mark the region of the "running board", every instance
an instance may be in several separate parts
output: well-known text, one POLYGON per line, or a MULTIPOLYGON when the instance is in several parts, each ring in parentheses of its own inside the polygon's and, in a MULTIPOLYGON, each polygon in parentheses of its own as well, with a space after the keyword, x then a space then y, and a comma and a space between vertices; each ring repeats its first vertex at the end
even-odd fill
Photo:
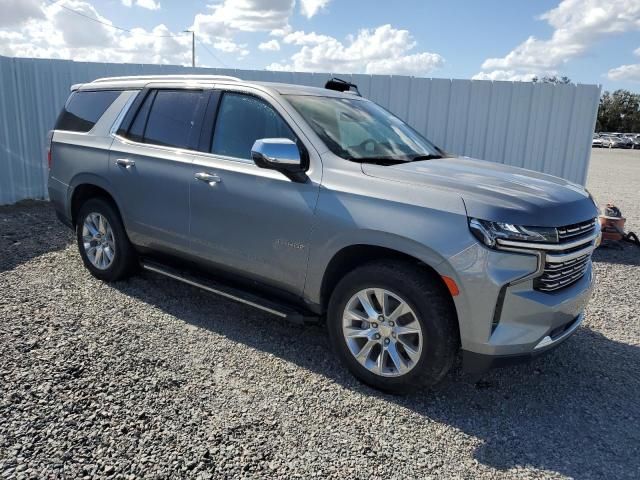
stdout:
POLYGON ((291 306, 284 303, 274 302, 254 293, 224 284, 211 278, 201 275, 189 272, 183 272, 168 266, 147 260, 142 260, 141 265, 144 270, 151 271, 234 301, 250 306, 297 324, 312 323, 317 323, 320 317, 310 314, 306 314, 291 306))

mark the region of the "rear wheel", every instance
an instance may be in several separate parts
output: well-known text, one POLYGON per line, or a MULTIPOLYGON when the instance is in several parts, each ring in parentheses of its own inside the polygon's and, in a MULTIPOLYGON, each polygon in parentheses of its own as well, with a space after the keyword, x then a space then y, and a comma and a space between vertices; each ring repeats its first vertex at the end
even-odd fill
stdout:
POLYGON ((81 207, 77 216, 76 233, 79 250, 84 264, 95 277, 107 281, 114 281, 126 278, 134 272, 137 264, 135 251, 128 238, 117 210, 107 200, 100 198, 93 198, 86 201, 81 207))
POLYGON ((439 282, 425 271, 409 263, 397 262, 376 262, 359 267, 348 274, 338 283, 331 297, 327 318, 330 340, 339 357, 357 378, 375 388, 391 392, 404 392, 423 385, 433 385, 443 378, 453 364, 458 346, 458 337, 455 314, 448 293, 439 282))

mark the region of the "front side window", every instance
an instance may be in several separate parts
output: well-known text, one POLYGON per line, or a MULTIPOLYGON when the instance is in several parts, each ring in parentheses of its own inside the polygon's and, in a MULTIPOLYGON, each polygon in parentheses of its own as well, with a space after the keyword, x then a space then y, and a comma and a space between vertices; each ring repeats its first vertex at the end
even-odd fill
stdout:
POLYGON ((296 136, 278 113, 266 102, 253 96, 242 94, 227 92, 223 94, 215 126, 211 152, 215 154, 244 159, 251 159, 251 148, 256 140, 266 138, 286 138, 296 141, 296 136))
POLYGON ((99 91, 76 91, 70 96, 58 118, 55 127, 56 130, 63 130, 79 132, 86 132, 90 131, 107 109, 121 93, 121 91, 107 90, 99 91))
POLYGON ((359 98, 349 98, 303 95, 287 95, 286 98, 333 153, 348 160, 363 162, 369 161, 386 164, 443 157, 444 153, 401 120, 375 103, 359 98))

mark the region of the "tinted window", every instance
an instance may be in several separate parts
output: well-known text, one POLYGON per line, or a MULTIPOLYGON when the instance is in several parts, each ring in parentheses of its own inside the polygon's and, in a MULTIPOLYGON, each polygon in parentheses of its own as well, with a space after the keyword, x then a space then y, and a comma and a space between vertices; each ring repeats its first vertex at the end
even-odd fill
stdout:
POLYGON ((290 128, 273 108, 265 102, 255 97, 247 95, 231 93, 225 93, 222 98, 216 123, 211 153, 246 159, 251 159, 251 149, 255 140, 263 138, 288 138, 296 142, 296 136, 290 128))
POLYGON ((151 91, 147 96, 144 102, 138 111, 130 128, 127 136, 132 140, 139 142, 142 142, 144 137, 144 131, 146 124, 151 105, 155 96, 155 92, 151 91))
POLYGON ((56 124, 55 129, 82 132, 87 132, 91 129, 112 103, 120 94, 120 91, 75 91, 69 98, 63 110, 58 117, 56 124))
POLYGON ((152 104, 144 132, 144 142, 182 148, 189 148, 195 144, 200 133, 200 118, 205 96, 204 92, 185 90, 180 91, 164 90, 158 90, 152 104))

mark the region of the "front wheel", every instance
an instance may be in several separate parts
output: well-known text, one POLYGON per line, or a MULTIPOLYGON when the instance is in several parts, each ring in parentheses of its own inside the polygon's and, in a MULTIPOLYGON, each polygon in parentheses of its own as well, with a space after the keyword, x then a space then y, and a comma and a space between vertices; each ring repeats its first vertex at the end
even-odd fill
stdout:
POLYGON ((448 291, 428 272, 409 263, 384 261, 368 264, 358 268, 347 274, 337 285, 331 297, 327 319, 330 340, 335 351, 351 372, 364 383, 384 391, 400 393, 425 385, 433 385, 442 379, 452 366, 458 347, 458 334, 456 317, 448 291))

